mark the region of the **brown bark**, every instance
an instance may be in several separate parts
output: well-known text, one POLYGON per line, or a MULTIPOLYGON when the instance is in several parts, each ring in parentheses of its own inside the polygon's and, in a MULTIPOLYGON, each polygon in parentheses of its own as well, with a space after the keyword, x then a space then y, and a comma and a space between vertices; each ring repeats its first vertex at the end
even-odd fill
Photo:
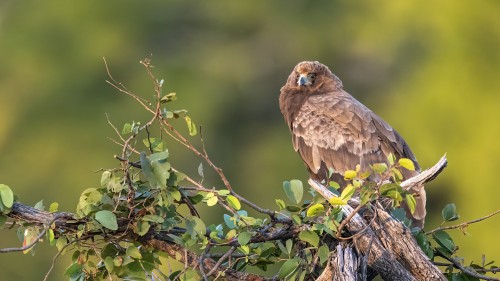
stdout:
MULTIPOLYGON (((369 224, 349 205, 344 205, 342 208, 346 216, 351 218, 345 225, 358 252, 368 256, 368 265, 380 274, 383 279, 388 281, 419 280, 425 281, 429 280, 447 280, 440 270, 430 261, 417 244, 410 231, 397 221, 381 208, 377 208, 376 212, 372 213, 371 217, 376 216, 376 220, 369 224)), ((406 187, 424 183, 434 178, 447 164, 446 157, 444 157, 433 167, 423 172, 421 176, 417 179, 411 179, 403 183, 406 187)), ((327 200, 335 196, 332 192, 316 181, 310 179, 309 184, 327 200)))

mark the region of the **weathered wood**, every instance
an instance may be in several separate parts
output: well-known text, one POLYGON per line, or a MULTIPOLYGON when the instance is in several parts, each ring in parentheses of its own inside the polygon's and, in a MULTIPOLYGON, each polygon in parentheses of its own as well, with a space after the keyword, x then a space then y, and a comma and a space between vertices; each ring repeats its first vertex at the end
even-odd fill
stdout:
MULTIPOLYGON (((389 281, 393 281, 416 280, 404 266, 396 260, 396 259, 388 250, 384 248, 381 242, 370 227, 359 214, 355 214, 347 224, 346 227, 352 235, 354 244, 357 250, 365 255, 368 255, 368 265, 380 274, 383 279, 389 281)), ((309 184, 327 200, 336 196, 325 187, 316 181, 310 179, 309 184)), ((352 213, 354 209, 350 205, 341 206, 347 217, 352 213)))
POLYGON ((447 159, 445 154, 434 166, 423 171, 419 174, 404 181, 400 184, 404 189, 408 190, 416 186, 420 186, 436 178, 446 167, 448 163, 447 159))
POLYGON ((359 258, 352 247, 348 246, 343 246, 340 244, 336 246, 337 254, 331 261, 333 272, 333 281, 358 281, 362 280, 360 272, 361 272, 361 265, 359 261, 359 258))
MULTIPOLYGON (((377 207, 376 214, 372 212, 372 217, 376 215, 377 219, 369 225, 365 221, 358 213, 354 214, 351 219, 347 222, 346 227, 352 237, 353 242, 358 252, 368 255, 368 265, 373 269, 379 273, 384 280, 447 280, 441 272, 428 258, 421 250, 412 236, 409 230, 393 218, 381 208, 377 207)), ((447 163, 446 156, 443 156, 438 163, 431 168, 424 171, 419 175, 407 180, 400 185, 407 189, 426 183, 433 179, 446 167, 447 163)), ((309 184, 319 193, 328 200, 336 195, 329 191, 326 187, 314 180, 310 179, 309 184)), ((353 213, 354 209, 349 205, 342 206, 344 214, 348 217, 353 213)), ((359 204, 354 199, 352 203, 359 204)))

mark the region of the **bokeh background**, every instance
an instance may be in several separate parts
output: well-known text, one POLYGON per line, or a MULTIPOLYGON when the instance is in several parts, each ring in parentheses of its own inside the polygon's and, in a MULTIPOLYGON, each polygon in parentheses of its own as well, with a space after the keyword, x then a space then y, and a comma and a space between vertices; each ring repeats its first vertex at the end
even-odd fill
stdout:
MULTIPOLYGON (((424 167, 432 165, 446 152, 450 165, 436 181, 428 185, 429 207, 428 230, 440 224, 440 211, 445 204, 455 201, 462 220, 469 220, 483 216, 499 208, 500 189, 497 180, 500 164, 500 2, 492 0, 478 1, 210 1, 132 1, 128 0, 44 1, 1 0, 0 5, 0 182, 11 186, 22 202, 33 205, 42 198, 47 206, 56 200, 62 211, 74 211, 81 190, 99 185, 100 175, 95 170, 117 166, 113 156, 121 150, 106 138, 115 134, 105 119, 105 112, 119 128, 125 122, 146 120, 146 113, 130 99, 105 83, 107 77, 102 57, 106 57, 114 77, 145 98, 152 97, 151 84, 138 60, 151 56, 158 78, 165 78, 165 90, 179 93, 176 107, 189 109, 196 124, 202 125, 207 148, 214 162, 222 167, 236 189, 243 195, 273 209, 275 198, 283 198, 282 181, 294 178, 306 180, 307 175, 299 156, 293 151, 288 130, 281 117, 278 105, 279 90, 296 63, 303 60, 318 60, 328 65, 344 82, 345 89, 380 115, 403 135, 424 167)), ((498 236, 499 216, 467 228, 468 237, 454 230, 455 241, 461 246, 459 254, 467 257, 467 262, 480 260, 483 253, 490 260, 500 260, 498 236)), ((41 244, 34 257, 17 253, 0 255, 1 280, 42 280, 57 250, 41 244)), ((172 143, 173 164, 194 177, 200 160, 172 143)), ((0 230, 0 247, 21 245, 13 231, 0 230)), ((67 256, 57 262, 50 280, 66 280, 62 273, 68 264, 67 256)), ((206 185, 220 186, 213 176, 207 176, 206 185)))

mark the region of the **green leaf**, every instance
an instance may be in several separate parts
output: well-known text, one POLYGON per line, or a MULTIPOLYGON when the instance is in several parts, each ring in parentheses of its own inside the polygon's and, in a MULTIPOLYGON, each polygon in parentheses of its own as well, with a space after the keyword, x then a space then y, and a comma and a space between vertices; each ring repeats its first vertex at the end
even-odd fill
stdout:
POLYGON ((242 246, 246 245, 250 240, 252 236, 251 233, 247 232, 241 232, 238 236, 238 243, 242 246))
POLYGON ((63 250, 63 249, 67 244, 68 243, 66 237, 62 236, 58 238, 56 244, 56 248, 57 248, 59 252, 63 250))
POLYGON ((126 251, 126 255, 132 257, 130 258, 138 259, 142 259, 142 256, 138 247, 131 245, 133 246, 129 246, 126 251))
POLYGON ((4 184, 0 184, 0 195, 3 205, 8 208, 11 208, 13 204, 14 196, 12 191, 9 186, 8 186, 4 184))
POLYGON ((106 210, 100 210, 102 211, 98 211, 95 215, 95 219, 103 226, 111 230, 116 230, 118 229, 117 220, 115 214, 110 211, 106 210))
POLYGON ((194 231, 200 236, 198 237, 203 237, 206 233, 207 232, 205 224, 201 219, 197 217, 193 217, 193 220, 195 224, 194 227, 194 231))
POLYGON ((113 271, 114 267, 114 259, 111 257, 109 256, 104 259, 104 264, 106 269, 110 274, 113 271))
POLYGON ((181 110, 174 110, 173 112, 174 118, 185 117, 188 111, 184 109, 179 109, 181 110))
POLYGON ((169 102, 174 101, 177 99, 176 95, 177 94, 173 92, 165 95, 161 98, 160 97, 160 102, 161 104, 169 102))
POLYGON ((416 201, 413 195, 411 194, 406 194, 405 199, 407 205, 409 209, 411 214, 415 213, 416 201))
POLYGON ((292 180, 290 181, 284 181, 283 183, 283 187, 287 196, 289 200, 295 204, 299 204, 302 199, 303 195, 303 185, 301 181, 299 180, 292 180))
POLYGON ((288 255, 290 255, 293 247, 293 241, 292 239, 288 239, 285 243, 286 243, 286 250, 288 255))
POLYGON ((346 171, 345 171, 344 175, 344 179, 347 180, 351 180, 357 177, 357 172, 353 170, 348 170, 346 171))
POLYGON ((165 150, 163 141, 161 139, 153 138, 145 138, 147 139, 143 139, 143 144, 149 149, 150 149, 155 152, 161 152, 165 150))
POLYGON ((328 185, 336 190, 340 189, 340 185, 336 182, 334 181, 330 181, 329 183, 330 184, 328 185))
POLYGON ((447 232, 446 232, 442 230, 437 230, 439 231, 434 232, 432 236, 437 243, 445 249, 451 254, 455 251, 456 247, 452 239, 447 232))
POLYGON ((100 180, 101 187, 106 187, 111 178, 112 173, 109 171, 104 171, 101 176, 101 182, 100 180))
POLYGON ((318 252, 320 260, 320 263, 323 264, 328 260, 330 253, 329 248, 325 245, 321 245, 323 246, 319 247, 318 252))
POLYGON ((202 178, 204 178, 204 173, 203 162, 200 162, 200 163, 197 170, 198 171, 198 175, 202 178))
POLYGON ((427 237, 423 231, 419 231, 415 233, 412 233, 415 238, 417 242, 417 243, 425 254, 431 259, 433 259, 434 255, 434 252, 428 240, 427 241, 427 237))
POLYGON ((84 264, 74 263, 67 268, 64 274, 65 275, 70 277, 75 275, 81 272, 84 264))
POLYGON ((136 227, 134 230, 134 232, 141 236, 144 236, 149 230, 151 225, 150 224, 148 221, 145 221, 139 220, 136 225, 136 227))
POLYGON ((341 205, 345 205, 347 204, 347 200, 344 200, 338 197, 333 197, 329 199, 329 203, 334 206, 341 205))
POLYGON ((445 222, 446 221, 453 221, 458 219, 459 217, 459 216, 456 211, 456 207, 454 203, 450 203, 452 204, 448 204, 443 208, 442 212, 442 216, 445 222))
POLYGON ((280 269, 278 275, 278 279, 283 279, 288 276, 290 275, 297 269, 299 264, 299 260, 294 258, 295 259, 290 259, 285 262, 280 269))
POLYGON ((37 202, 34 206, 35 209, 43 211, 45 210, 45 206, 44 205, 43 200, 41 200, 37 202))
POLYGON ((152 169, 151 162, 143 151, 140 154, 140 159, 141 169, 147 181, 148 181, 150 186, 154 188, 157 187, 158 183, 152 169))
POLYGON ((311 217, 315 216, 319 213, 324 212, 324 206, 321 204, 314 204, 307 209, 306 216, 311 217))
POLYGON ((375 173, 381 174, 385 172, 388 168, 386 164, 384 163, 376 163, 371 166, 371 167, 375 173))
POLYGON ((349 184, 342 192, 340 198, 341 199, 345 201, 349 200, 351 198, 355 191, 355 187, 351 184, 349 184))
POLYGON ((313 231, 309 230, 304 230, 299 233, 299 239, 308 243, 315 247, 317 247, 319 243, 319 237, 317 233, 313 231))
POLYGON ((124 135, 128 134, 132 132, 132 126, 133 128, 132 124, 128 123, 125 123, 122 130, 121 134, 124 135))
POLYGON ((293 205, 288 205, 287 207, 286 205, 286 210, 290 212, 297 212, 301 211, 301 208, 299 206, 293 205))
POLYGON ((164 222, 164 218, 160 217, 162 216, 148 214, 143 217, 142 218, 143 221, 148 221, 158 223, 162 223, 164 222))
POLYGON ((292 215, 292 221, 297 225, 303 224, 302 223, 302 222, 301 218, 297 215, 292 215))
POLYGON ((289 254, 286 249, 282 242, 278 240, 277 243, 278 247, 281 251, 283 254, 288 255, 289 255, 289 254))
POLYGON ((221 189, 223 190, 218 190, 217 193, 222 196, 226 196, 230 194, 230 191, 226 189, 221 189))
POLYGON ((415 169, 415 167, 413 161, 407 158, 401 158, 398 160, 398 164, 403 167, 407 169, 408 170, 414 171, 415 169))
POLYGON ((388 184, 384 184, 380 187, 379 191, 381 195, 387 196, 388 193, 392 191, 398 191, 399 188, 400 190, 400 186, 398 184, 392 183, 386 183, 388 184))
POLYGON ((167 180, 170 176, 170 172, 171 166, 169 162, 167 160, 169 155, 168 151, 161 151, 163 152, 158 152, 150 155, 148 158, 150 160, 150 164, 152 169, 152 172, 158 184, 162 187, 166 187, 167 181, 167 180))
POLYGON ((185 116, 184 118, 186 122, 189 132, 190 136, 194 136, 198 133, 197 132, 196 126, 189 116, 185 116))
POLYGON ((228 203, 233 209, 238 210, 241 208, 241 204, 239 200, 235 197, 231 195, 228 195, 226 199, 228 203))

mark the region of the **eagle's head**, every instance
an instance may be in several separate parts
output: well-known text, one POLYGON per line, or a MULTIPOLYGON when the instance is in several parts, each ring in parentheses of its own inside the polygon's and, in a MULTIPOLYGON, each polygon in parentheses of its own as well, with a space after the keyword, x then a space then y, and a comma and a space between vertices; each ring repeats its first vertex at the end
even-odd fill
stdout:
POLYGON ((324 86, 335 89, 342 88, 342 82, 330 71, 328 67, 317 61, 304 61, 297 64, 288 79, 287 84, 289 87, 298 89, 302 91, 309 92, 314 92, 324 86))

